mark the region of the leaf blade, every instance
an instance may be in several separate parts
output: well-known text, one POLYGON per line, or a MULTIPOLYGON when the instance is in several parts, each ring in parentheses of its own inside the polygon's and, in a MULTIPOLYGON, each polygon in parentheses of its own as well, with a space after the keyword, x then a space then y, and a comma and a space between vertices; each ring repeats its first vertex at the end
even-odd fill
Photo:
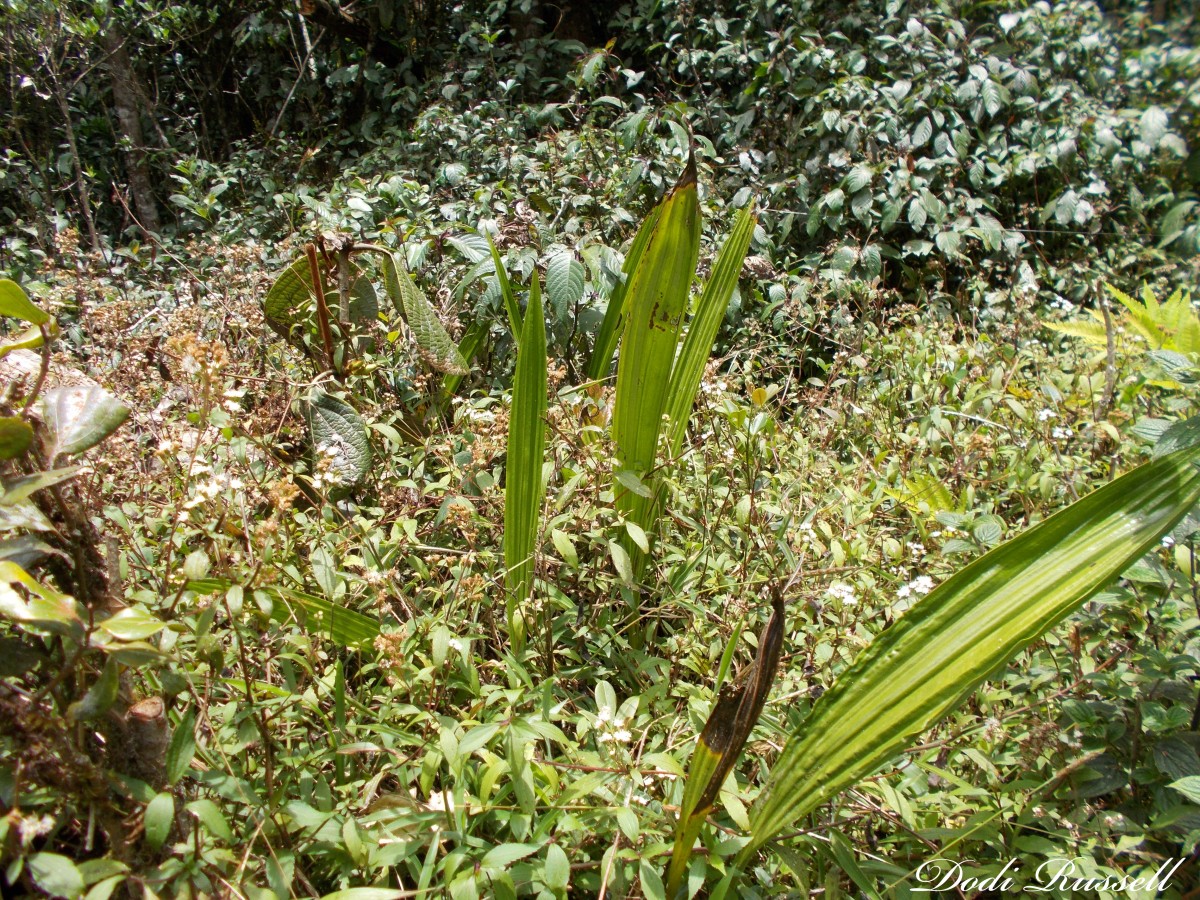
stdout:
POLYGON ((871 772, 957 704, 987 676, 1141 556, 1200 499, 1200 449, 1185 449, 1137 468, 973 562, 911 608, 860 655, 815 706, 802 728, 789 740, 751 814, 751 840, 738 858, 740 864, 786 825, 871 772))

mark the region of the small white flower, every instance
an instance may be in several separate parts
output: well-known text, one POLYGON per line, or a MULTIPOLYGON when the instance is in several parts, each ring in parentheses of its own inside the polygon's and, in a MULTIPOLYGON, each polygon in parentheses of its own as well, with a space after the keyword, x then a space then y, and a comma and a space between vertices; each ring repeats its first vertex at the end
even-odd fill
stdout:
POLYGON ((1164 548, 1170 548, 1174 546, 1176 542, 1174 538, 1170 535, 1167 535, 1162 538, 1161 543, 1164 548))
POLYGON ((932 578, 926 575, 921 575, 911 581, 907 586, 917 595, 924 595, 929 593, 933 589, 934 585, 932 578))
POLYGON ((448 648, 462 654, 464 647, 463 642, 457 638, 450 638, 447 643, 448 648))
POLYGON ((843 582, 835 582, 827 588, 826 594, 832 598, 840 601, 846 605, 854 605, 858 603, 855 590, 853 586, 843 582))
POLYGON ((1068 427, 1056 427, 1052 429, 1052 438, 1059 440, 1065 440, 1071 438, 1074 433, 1072 429, 1068 427))
POLYGON ((620 728, 613 732, 611 738, 615 741, 621 743, 628 743, 631 739, 631 734, 627 729, 620 728))
POLYGON ((1037 416, 1038 421, 1044 422, 1056 417, 1056 413, 1052 410, 1047 408, 1038 411, 1037 416))

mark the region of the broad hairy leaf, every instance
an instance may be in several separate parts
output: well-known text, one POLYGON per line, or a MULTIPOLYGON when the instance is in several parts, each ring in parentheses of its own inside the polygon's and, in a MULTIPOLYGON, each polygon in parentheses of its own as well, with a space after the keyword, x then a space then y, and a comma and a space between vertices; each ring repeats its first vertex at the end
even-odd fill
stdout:
POLYGON ((963 701, 978 684, 1145 554, 1200 500, 1200 448, 1189 448, 1153 460, 1097 490, 1014 539, 979 558, 915 604, 863 652, 820 699, 781 753, 751 814, 751 839, 737 860, 743 867, 753 853, 788 825, 900 754, 911 740, 963 701))
POLYGON ((383 253, 381 265, 387 292, 395 305, 405 318, 425 361, 435 370, 447 374, 465 375, 469 373, 469 366, 439 319, 436 312, 424 294, 417 286, 401 260, 393 254, 383 253))
POLYGON ((512 408, 509 421, 504 518, 504 543, 507 601, 506 608, 510 638, 516 653, 524 646, 525 626, 521 608, 528 598, 533 583, 534 563, 540 512, 544 496, 542 473, 545 449, 545 418, 547 407, 547 358, 545 328, 538 276, 535 270, 532 280, 529 305, 525 313, 519 345, 514 378, 512 408))
MULTIPOLYGON (((264 317, 270 327, 286 339, 296 340, 294 329, 300 324, 315 335, 313 280, 307 256, 300 256, 278 277, 264 298, 262 305, 264 317)), ((350 313, 352 321, 372 321, 378 316, 378 299, 370 280, 351 262, 350 313)), ((336 282, 323 275, 322 283, 325 293, 335 308, 338 291, 336 282)))
POLYGON ((584 266, 576 259, 574 252, 565 248, 558 248, 548 259, 546 273, 546 298, 559 319, 565 318, 567 314, 583 297, 585 278, 584 266))
POLYGON ((96 385, 79 385, 57 388, 43 393, 38 400, 42 419, 46 427, 46 458, 51 461, 62 455, 75 455, 95 446, 115 431, 129 416, 130 408, 106 390, 96 385))
POLYGON ((327 458, 332 482, 336 488, 349 488, 359 483, 370 470, 371 452, 368 433, 365 425, 355 410, 344 402, 317 388, 309 395, 306 412, 316 459, 327 458))

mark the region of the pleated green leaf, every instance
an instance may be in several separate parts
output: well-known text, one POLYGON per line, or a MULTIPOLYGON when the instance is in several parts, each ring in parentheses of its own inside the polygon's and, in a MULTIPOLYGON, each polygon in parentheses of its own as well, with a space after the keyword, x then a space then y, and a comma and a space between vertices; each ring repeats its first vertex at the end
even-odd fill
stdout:
POLYGON ((453 375, 465 375, 469 373, 469 366, 450 336, 442 325, 433 307, 414 282, 401 260, 392 254, 383 253, 381 266, 386 289, 393 302, 404 317, 427 364, 436 371, 453 375))
MULTIPOLYGON (((487 327, 478 322, 472 322, 465 328, 458 346, 459 353, 468 366, 486 341, 488 334, 487 327)), ((446 374, 443 378, 443 396, 449 397, 456 393, 465 377, 465 372, 455 374, 446 374)))
MULTIPOLYGON (((700 235, 700 216, 694 160, 690 160, 680 180, 663 203, 645 249, 631 277, 625 300, 626 318, 619 362, 612 425, 618 471, 625 470, 644 480, 654 468, 657 448, 683 316, 687 310, 690 286, 696 270, 700 235)), ((652 500, 618 487, 616 505, 627 518, 646 528, 652 500)))
POLYGON ((911 741, 963 701, 982 681, 1150 550, 1200 499, 1200 448, 1188 448, 1159 458, 1124 475, 967 566, 913 606, 894 625, 880 634, 819 700, 800 729, 786 744, 751 815, 751 840, 737 860, 743 868, 752 853, 801 816, 868 775, 908 747, 911 741))
POLYGON ((625 305, 627 289, 656 225, 662 206, 656 206, 639 227, 622 268, 623 279, 614 287, 589 360, 587 375, 590 380, 600 380, 607 376, 612 358, 619 342, 625 318, 625 305))
POLYGON ((513 336, 519 342, 522 329, 522 316, 502 259, 490 235, 487 235, 487 242, 492 258, 497 279, 513 336))
POLYGON ((544 496, 542 474, 545 446, 545 418, 547 407, 547 359, 545 325, 538 276, 535 270, 532 280, 529 303, 523 321, 514 376, 513 399, 509 423, 505 497, 504 536, 507 599, 506 610, 510 639, 514 652, 520 653, 524 646, 526 630, 522 608, 531 591, 534 571, 534 555, 538 533, 539 516, 544 496))
POLYGON ((747 205, 740 212, 732 231, 719 252, 710 277, 703 290, 671 376, 666 410, 669 417, 669 450, 672 457, 678 454, 682 445, 695 398, 717 334, 736 286, 757 220, 752 207, 747 205))

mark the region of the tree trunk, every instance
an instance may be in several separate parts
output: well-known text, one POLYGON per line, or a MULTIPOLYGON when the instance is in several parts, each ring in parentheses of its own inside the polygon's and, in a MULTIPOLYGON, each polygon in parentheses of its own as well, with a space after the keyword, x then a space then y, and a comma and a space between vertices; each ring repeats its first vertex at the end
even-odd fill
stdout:
POLYGON ((53 94, 63 119, 63 125, 69 152, 73 165, 81 213, 92 250, 98 254, 103 253, 90 204, 90 191, 79 151, 68 99, 58 72, 51 68, 50 79, 53 94))
POLYGON ((115 23, 110 23, 103 36, 103 43, 107 57, 106 66, 108 70, 120 132, 127 143, 124 153, 130 191, 140 224, 145 231, 157 234, 161 227, 148 164, 135 74, 125 46, 125 38, 115 23))

